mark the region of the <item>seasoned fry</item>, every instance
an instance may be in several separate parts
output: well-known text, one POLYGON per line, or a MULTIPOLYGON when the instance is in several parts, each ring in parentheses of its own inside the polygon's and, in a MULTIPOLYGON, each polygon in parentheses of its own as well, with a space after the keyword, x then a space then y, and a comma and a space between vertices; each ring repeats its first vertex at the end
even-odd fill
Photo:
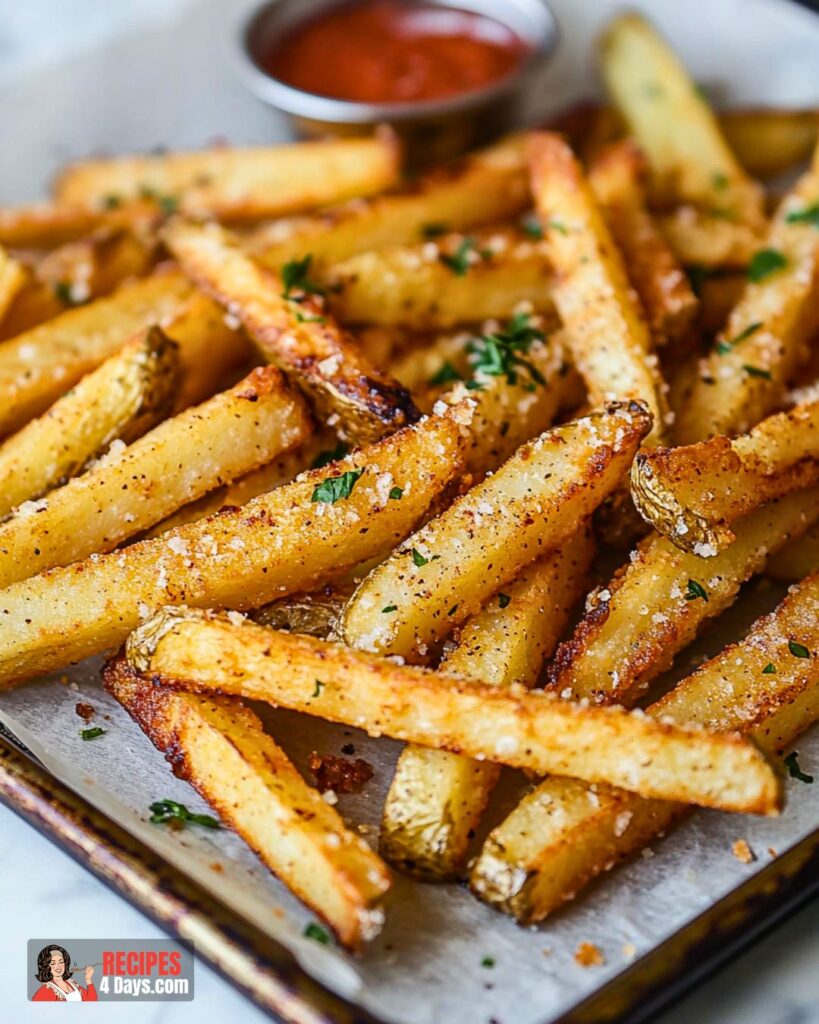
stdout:
POLYGON ((93 211, 84 207, 58 203, 41 203, 15 207, 0 208, 0 245, 18 249, 51 249, 90 234, 98 229, 147 228, 156 222, 158 212, 155 204, 142 201, 122 207, 115 205, 93 211))
POLYGON ((82 471, 90 460, 102 454, 116 438, 128 445, 161 421, 171 411, 179 379, 178 347, 156 328, 149 328, 142 337, 136 338, 85 378, 41 417, 32 421, 0 445, 0 519, 22 503, 39 497, 82 471))
POLYGON ((763 197, 761 188, 748 177, 727 144, 714 114, 677 57, 655 30, 637 13, 625 13, 612 20, 600 42, 600 65, 605 84, 614 102, 651 164, 656 192, 673 204, 685 202, 707 209, 726 211, 740 221, 753 225, 763 221, 763 197))
MULTIPOLYGON (((573 897, 593 878, 664 831, 685 809, 682 805, 641 800, 620 790, 599 789, 594 792, 574 780, 548 779, 533 790, 488 838, 471 872, 471 888, 478 897, 515 916, 522 923, 536 922, 573 897)), ((773 613, 758 620, 742 642, 730 646, 683 681, 670 694, 647 709, 651 718, 727 731, 736 730, 749 733, 770 756, 778 752, 819 717, 819 577, 812 577, 793 589, 773 613), (808 657, 795 657, 789 646, 795 641, 810 652, 808 657)))
POLYGON ((0 246, 0 321, 3 320, 22 286, 25 279, 25 274, 21 265, 0 246))
MULTIPOLYGON (((559 550, 531 566, 465 624, 456 647, 441 662, 442 673, 475 679, 506 689, 514 683, 530 688, 537 680, 545 657, 552 652, 582 591, 593 550, 590 530, 582 529, 559 550)), ((400 756, 384 809, 381 825, 381 853, 391 862, 413 875, 434 880, 457 877, 465 864, 468 847, 500 772, 494 763, 472 761, 457 754, 409 745, 400 756)))
POLYGON ((79 162, 62 171, 53 189, 58 202, 97 210, 111 204, 155 198, 166 206, 194 217, 213 216, 231 220, 248 220, 279 216, 377 192, 395 183, 399 172, 399 152, 393 137, 385 133, 372 138, 356 138, 247 149, 218 148, 196 152, 148 155, 79 162))
POLYGON ((313 292, 315 286, 305 276, 308 264, 297 268, 299 279, 281 278, 259 267, 237 247, 231 244, 226 233, 216 225, 199 227, 176 220, 166 228, 164 239, 191 278, 239 318, 266 358, 276 363, 297 381, 321 411, 337 418, 339 432, 363 444, 414 421, 418 414, 407 391, 385 373, 370 365, 352 338, 340 328, 325 311, 323 300, 313 292))
POLYGON ((722 130, 728 144, 743 166, 753 177, 765 179, 776 176, 807 160, 817 143, 817 130, 819 126, 819 111, 755 108, 723 111, 718 115, 722 130))
POLYGON ((808 220, 798 219, 819 200, 819 151, 814 166, 782 203, 771 226, 767 241, 749 270, 750 279, 714 349, 701 362, 694 388, 677 426, 677 441, 687 445, 715 434, 736 434, 746 431, 782 403, 789 379, 806 356, 805 345, 819 325, 819 232, 808 220))
POLYGON ((647 172, 647 164, 641 152, 631 140, 624 140, 608 146, 600 151, 589 171, 589 184, 602 207, 607 224, 625 262, 627 274, 641 302, 653 340, 658 345, 683 341, 689 333, 699 306, 687 277, 647 210, 644 185, 647 172))
POLYGON ((443 231, 463 231, 515 217, 526 209, 529 191, 521 137, 510 137, 452 166, 430 172, 408 189, 334 207, 312 217, 276 222, 261 228, 247 239, 247 244, 263 265, 277 272, 285 262, 311 254, 316 264, 321 266, 345 260, 359 253, 396 245, 412 245, 443 231))
POLYGON ((749 265, 755 253, 764 243, 764 232, 761 225, 731 221, 697 209, 689 205, 683 205, 669 213, 657 214, 656 221, 670 248, 678 260, 686 266, 719 269, 744 269, 749 265))
POLYGON ((506 317, 522 304, 540 314, 553 311, 550 289, 550 269, 543 241, 533 241, 511 228, 472 235, 447 235, 435 241, 363 253, 328 268, 326 275, 329 307, 341 322, 409 327, 418 330, 444 328, 463 322, 506 317))
POLYGON ((383 557, 416 527, 436 497, 462 472, 464 440, 458 420, 469 418, 461 408, 426 420, 325 468, 318 469, 237 509, 230 509, 157 538, 24 580, 0 591, 0 687, 115 646, 147 615, 166 603, 183 600, 192 605, 246 609, 343 577, 347 570, 369 558, 383 557), (338 481, 345 480, 350 496, 329 504, 319 498, 345 486, 338 481), (394 488, 401 490, 401 498, 389 497, 394 488))
POLYGON ((516 687, 509 690, 405 665, 302 635, 280 632, 226 615, 188 608, 165 608, 131 634, 125 648, 129 663, 154 681, 200 692, 216 692, 248 697, 408 741, 458 751, 470 757, 623 786, 643 794, 688 800, 705 805, 761 813, 776 813, 780 797, 777 777, 753 745, 735 735, 681 729, 617 708, 588 707, 548 694, 516 687))
POLYGON ((593 405, 612 399, 635 399, 644 402, 655 419, 648 443, 657 443, 662 436, 666 413, 663 389, 648 331, 632 297, 626 271, 597 204, 577 162, 567 145, 560 137, 549 133, 532 134, 529 148, 533 191, 555 273, 553 295, 576 366, 587 386, 593 405))
POLYGON ((519 449, 498 471, 454 502, 447 510, 417 531, 360 584, 344 613, 340 634, 349 645, 377 653, 398 655, 409 660, 423 659, 431 646, 480 609, 491 594, 516 577, 524 566, 561 544, 618 484, 650 426, 650 416, 639 403, 614 403, 606 409, 547 432, 519 449))
POLYGON ((42 413, 82 377, 120 349, 130 336, 155 323, 160 325, 174 318, 190 300, 193 293, 190 284, 178 273, 166 273, 123 286, 112 296, 65 312, 57 318, 0 345, 0 437, 20 427, 31 418, 42 413))
POLYGON ((702 624, 734 603, 741 584, 764 567, 767 556, 794 538, 800 536, 819 518, 819 489, 813 487, 757 509, 735 525, 737 540, 723 551, 710 558, 684 552, 667 538, 651 535, 605 590, 598 594, 570 639, 561 644, 549 672, 549 680, 560 693, 565 689, 597 701, 633 702, 652 679, 669 667, 675 655, 691 641, 702 624))
POLYGON ((819 404, 819 400, 798 405, 789 411, 766 418, 748 434, 733 440, 720 436, 689 446, 672 449, 660 448, 637 455, 631 471, 631 494, 637 509, 647 522, 682 549, 703 555, 714 554, 736 539, 730 523, 766 502, 819 482, 819 404))
POLYGON ((0 588, 55 566, 67 565, 99 552, 105 552, 157 522, 187 502, 268 461, 302 441, 311 429, 308 413, 300 397, 288 390, 280 372, 271 366, 257 369, 233 388, 157 426, 128 447, 120 441, 90 470, 49 494, 34 507, 24 506, 10 521, 0 525, 0 588))
POLYGON ((308 786, 253 712, 236 701, 175 692, 155 687, 132 672, 122 658, 109 663, 104 670, 104 683, 170 763, 174 774, 190 782, 226 824, 235 830, 286 885, 326 921, 343 945, 354 949, 377 934, 384 920, 380 901, 391 885, 387 867, 362 839, 347 829, 338 813, 312 787, 308 786))

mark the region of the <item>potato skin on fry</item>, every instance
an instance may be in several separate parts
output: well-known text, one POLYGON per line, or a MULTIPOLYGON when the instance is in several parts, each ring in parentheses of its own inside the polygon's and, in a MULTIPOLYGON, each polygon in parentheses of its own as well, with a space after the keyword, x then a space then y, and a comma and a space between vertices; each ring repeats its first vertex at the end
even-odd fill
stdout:
POLYGON ((380 903, 390 886, 390 875, 385 865, 363 840, 347 829, 337 812, 302 778, 272 738, 265 733, 259 718, 239 701, 185 694, 158 687, 139 677, 121 657, 108 662, 103 673, 104 684, 166 758, 176 776, 189 781, 218 814, 221 820, 235 830, 297 897, 304 901, 328 923, 343 945, 355 950, 378 933, 384 919, 380 903))

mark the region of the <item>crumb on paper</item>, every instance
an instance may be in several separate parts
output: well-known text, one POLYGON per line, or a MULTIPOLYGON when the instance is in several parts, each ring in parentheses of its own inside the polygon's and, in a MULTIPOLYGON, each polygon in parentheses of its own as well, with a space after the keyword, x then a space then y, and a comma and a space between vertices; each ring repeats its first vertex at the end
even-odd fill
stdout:
POLYGON ((596 944, 586 941, 579 944, 574 954, 574 959, 580 966, 585 967, 600 966, 604 964, 605 960, 602 952, 596 944))
POLYGON ((549 947, 544 947, 542 951, 542 955, 545 957, 551 956, 553 950, 549 947))
POLYGON ((359 793, 373 776, 374 772, 372 765, 364 759, 358 758, 354 760, 329 754, 321 755, 314 750, 309 756, 308 765, 316 780, 316 788, 321 792, 333 791, 337 793, 359 793))
POLYGON ((747 841, 743 838, 736 840, 732 846, 732 853, 742 864, 749 864, 756 860, 756 858, 747 841))
POLYGON ((779 856, 778 852, 775 847, 769 846, 767 850, 768 855, 773 859, 777 858, 779 856))
POLYGON ((217 862, 210 862, 209 866, 211 870, 217 873, 224 873, 224 867, 221 863, 217 862))
POLYGON ((91 720, 97 712, 92 705, 82 702, 78 702, 75 707, 75 712, 83 721, 87 722, 91 720))
POLYGON ((635 958, 637 951, 635 944, 631 942, 626 942, 622 947, 622 955, 628 960, 632 960, 635 958))

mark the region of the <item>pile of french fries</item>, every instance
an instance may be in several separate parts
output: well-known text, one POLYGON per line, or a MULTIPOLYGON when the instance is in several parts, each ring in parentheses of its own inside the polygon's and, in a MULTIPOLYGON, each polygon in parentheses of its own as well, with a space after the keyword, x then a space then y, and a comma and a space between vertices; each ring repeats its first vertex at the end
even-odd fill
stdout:
POLYGON ((0 212, 0 684, 3 688, 107 650, 104 683, 170 763, 351 950, 378 933, 394 867, 427 880, 467 879, 474 895, 525 923, 539 920, 696 805, 742 813, 777 814, 783 802, 782 750, 819 717, 819 402, 810 347, 819 330, 819 154, 814 113, 749 112, 718 118, 663 39, 631 13, 610 24, 597 53, 612 105, 567 113, 556 130, 519 134, 407 185, 392 136, 84 162, 66 168, 47 204, 0 212), (300 775, 245 701, 254 700, 405 741, 383 812, 379 853, 300 775), (794 583, 781 605, 664 695, 648 689, 692 639, 735 601, 744 582, 763 572, 794 583), (533 788, 503 821, 489 802, 502 765, 527 771, 533 788), (788 171, 792 182, 780 195, 755 180, 788 171), (610 580, 600 565, 621 564, 610 580))

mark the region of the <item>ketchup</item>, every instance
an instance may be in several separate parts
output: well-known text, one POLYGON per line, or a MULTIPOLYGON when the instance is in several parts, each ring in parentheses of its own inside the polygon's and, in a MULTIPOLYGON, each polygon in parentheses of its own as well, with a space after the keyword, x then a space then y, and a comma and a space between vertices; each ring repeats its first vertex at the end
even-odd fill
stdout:
POLYGON ((261 53, 259 63, 272 76, 303 91, 344 100, 374 103, 402 103, 423 100, 439 100, 478 89, 503 78, 529 53, 529 46, 507 25, 476 12, 413 0, 365 0, 333 7, 301 23, 269 44, 261 53))

